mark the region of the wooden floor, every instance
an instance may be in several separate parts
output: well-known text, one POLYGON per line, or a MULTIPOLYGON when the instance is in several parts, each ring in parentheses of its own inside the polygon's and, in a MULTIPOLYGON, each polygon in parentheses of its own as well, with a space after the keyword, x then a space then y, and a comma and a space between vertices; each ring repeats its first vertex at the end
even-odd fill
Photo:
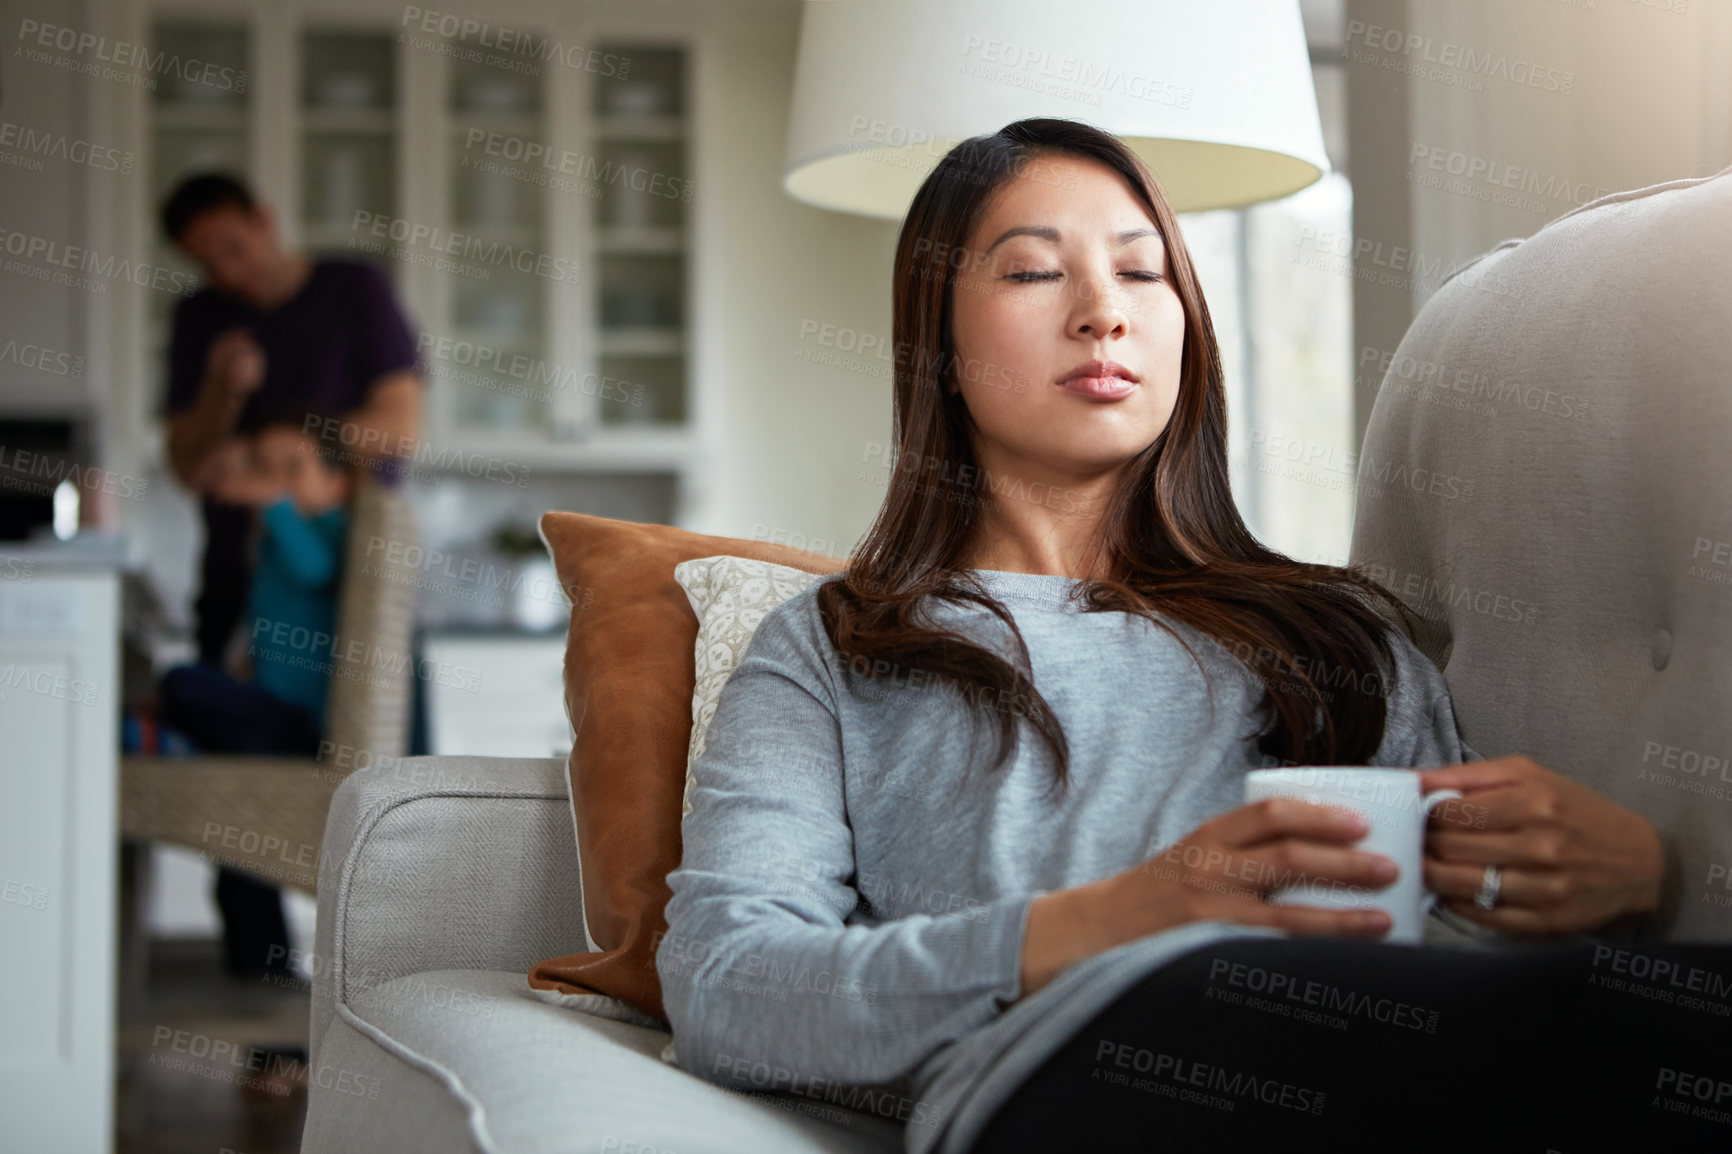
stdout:
POLYGON ((305 1064, 297 1058, 269 1053, 269 1047, 307 1046, 310 987, 230 978, 221 967, 218 941, 203 942, 158 941, 152 944, 148 988, 140 998, 124 994, 118 1022, 116 1154, 298 1154, 306 1105, 305 1064))

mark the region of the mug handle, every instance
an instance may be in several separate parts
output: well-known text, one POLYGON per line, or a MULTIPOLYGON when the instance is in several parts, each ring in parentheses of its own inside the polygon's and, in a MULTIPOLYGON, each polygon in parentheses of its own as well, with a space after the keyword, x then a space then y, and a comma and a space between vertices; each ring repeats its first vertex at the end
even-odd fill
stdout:
MULTIPOLYGON (((1465 796, 1457 789, 1441 789, 1424 796, 1422 800, 1423 813, 1428 818, 1436 805, 1448 800, 1462 800, 1465 796)), ((1423 889, 1423 916, 1428 916, 1438 901, 1438 896, 1427 889, 1423 889)))

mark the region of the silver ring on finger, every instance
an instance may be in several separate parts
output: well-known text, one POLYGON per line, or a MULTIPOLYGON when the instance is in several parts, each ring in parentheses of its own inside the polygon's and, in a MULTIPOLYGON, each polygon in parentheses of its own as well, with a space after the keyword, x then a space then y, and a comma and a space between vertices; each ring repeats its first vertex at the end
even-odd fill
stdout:
POLYGON ((1486 865, 1480 888, 1474 898, 1475 905, 1484 910, 1490 911, 1496 906, 1501 889, 1502 871, 1496 865, 1486 865))

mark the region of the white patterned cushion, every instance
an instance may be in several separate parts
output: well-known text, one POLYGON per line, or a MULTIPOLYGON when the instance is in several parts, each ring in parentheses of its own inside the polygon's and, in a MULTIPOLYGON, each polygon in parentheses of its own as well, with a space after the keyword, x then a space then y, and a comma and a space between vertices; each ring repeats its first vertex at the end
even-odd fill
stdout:
POLYGON ((769 610, 803 590, 820 576, 778 564, 729 555, 686 560, 675 567, 675 577, 685 593, 700 623, 694 650, 695 680, 693 699, 693 719, 681 816, 692 811, 693 766, 704 750, 708 725, 716 710, 722 688, 739 663, 756 628, 769 610))

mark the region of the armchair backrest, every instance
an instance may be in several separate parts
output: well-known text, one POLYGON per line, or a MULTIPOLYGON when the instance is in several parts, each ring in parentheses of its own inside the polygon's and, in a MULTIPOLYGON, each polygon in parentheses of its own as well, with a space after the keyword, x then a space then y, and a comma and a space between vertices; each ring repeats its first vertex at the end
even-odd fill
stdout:
POLYGON ((1732 941, 1732 168, 1717 175, 1608 196, 1564 215, 1525 240, 1505 242, 1454 276, 1426 303, 1391 360, 1375 403, 1361 457, 1352 561, 1361 562, 1424 619, 1420 642, 1447 677, 1463 739, 1485 758, 1520 752, 1649 817, 1675 855, 1677 884, 1661 917, 1668 938, 1732 941))
POLYGON ((401 486, 387 486, 368 470, 357 470, 339 601, 331 681, 328 689, 326 738, 335 756, 325 759, 341 770, 402 757, 407 753, 415 664, 412 644, 417 583, 415 570, 404 559, 416 556, 416 521, 401 486))

